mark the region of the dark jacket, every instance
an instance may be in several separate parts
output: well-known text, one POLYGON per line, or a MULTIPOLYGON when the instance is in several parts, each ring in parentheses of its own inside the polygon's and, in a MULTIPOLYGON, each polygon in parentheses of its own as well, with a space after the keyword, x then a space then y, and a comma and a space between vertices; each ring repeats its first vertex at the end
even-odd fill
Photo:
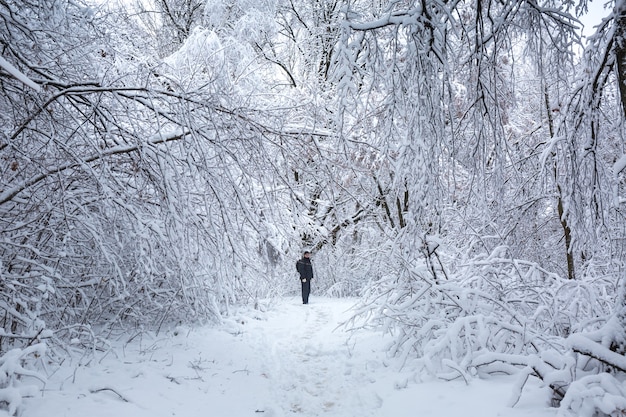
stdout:
POLYGON ((296 268, 299 274, 301 279, 309 279, 307 280, 313 279, 313 271, 311 261, 309 258, 304 258, 304 257, 299 260, 298 260, 296 264, 296 268))

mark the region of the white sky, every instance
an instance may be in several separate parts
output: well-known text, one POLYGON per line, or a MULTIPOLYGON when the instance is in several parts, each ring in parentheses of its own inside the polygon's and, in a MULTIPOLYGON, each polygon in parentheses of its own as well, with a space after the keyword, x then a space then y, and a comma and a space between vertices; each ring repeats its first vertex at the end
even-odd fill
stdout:
POLYGON ((588 13, 580 18, 580 19, 584 26, 583 31, 583 36, 589 36, 595 32, 594 26, 598 25, 604 17, 608 16, 612 12, 611 8, 605 8, 605 4, 608 3, 604 0, 593 0, 588 5, 588 13))

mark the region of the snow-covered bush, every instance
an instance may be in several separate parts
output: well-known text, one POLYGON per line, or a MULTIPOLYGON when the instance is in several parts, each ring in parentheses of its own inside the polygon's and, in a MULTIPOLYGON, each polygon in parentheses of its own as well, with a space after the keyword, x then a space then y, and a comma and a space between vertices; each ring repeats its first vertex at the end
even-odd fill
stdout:
MULTIPOLYGON (((521 355, 537 352, 540 345, 549 343, 552 335, 529 326, 531 314, 529 308, 539 309, 541 300, 522 298, 516 289, 524 286, 525 292, 535 297, 540 294, 539 283, 519 282, 518 274, 522 268, 511 268, 516 274, 508 275, 506 269, 497 264, 503 261, 499 258, 493 265, 490 261, 473 263, 456 276, 448 276, 450 280, 436 281, 427 263, 418 261, 411 264, 398 257, 397 262, 398 267, 391 275, 376 282, 365 297, 372 300, 372 305, 365 304, 365 308, 371 310, 372 318, 382 324, 385 329, 398 335, 392 351, 397 355, 417 355, 420 365, 434 375, 451 378, 475 374, 476 370, 475 357, 489 353, 521 355), (516 281, 520 283, 515 287, 510 284, 516 281)), ((548 277, 538 277, 538 281, 545 281, 548 277)))
POLYGON ((610 316, 616 301, 611 293, 614 285, 609 279, 574 282, 562 279, 530 262, 512 259, 505 247, 497 247, 492 253, 475 257, 456 265, 455 274, 447 273, 448 280, 436 280, 426 261, 415 260, 410 263, 398 253, 394 261, 396 268, 388 268, 390 273, 368 286, 365 298, 358 315, 395 336, 390 352, 420 372, 424 371, 443 379, 482 377, 500 373, 519 374, 521 391, 529 376, 538 378, 553 391, 554 404, 562 403, 562 408, 584 413, 595 403, 596 411, 611 415, 622 406, 619 399, 626 363, 622 353, 625 339, 619 315, 610 316), (591 388, 585 396, 577 395, 584 387, 591 388))
POLYGON ((45 377, 35 370, 36 363, 41 361, 46 352, 45 344, 41 343, 22 349, 13 349, 0 356, 0 409, 5 409, 12 416, 18 414, 24 397, 31 397, 39 393, 40 387, 32 383, 32 379, 38 380, 41 383, 45 384, 45 377))
POLYGON ((570 385, 564 397, 561 402, 561 407, 558 416, 596 417, 600 415, 609 416, 622 416, 626 414, 626 382, 623 377, 619 378, 609 373, 603 372, 602 373, 587 375, 579 378, 570 385))

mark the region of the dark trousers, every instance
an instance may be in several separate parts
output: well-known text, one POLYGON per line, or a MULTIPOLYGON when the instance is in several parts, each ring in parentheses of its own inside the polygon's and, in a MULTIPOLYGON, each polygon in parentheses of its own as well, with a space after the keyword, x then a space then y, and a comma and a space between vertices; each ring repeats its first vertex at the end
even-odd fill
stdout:
POLYGON ((307 278, 306 282, 301 282, 302 286, 302 296, 303 304, 308 304, 308 302, 310 291, 310 280, 308 279, 307 278))

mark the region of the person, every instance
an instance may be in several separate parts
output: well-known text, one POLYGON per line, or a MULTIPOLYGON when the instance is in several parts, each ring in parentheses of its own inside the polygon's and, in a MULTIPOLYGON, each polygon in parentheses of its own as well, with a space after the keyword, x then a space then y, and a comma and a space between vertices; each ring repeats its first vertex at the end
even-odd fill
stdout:
POLYGON ((302 298, 303 304, 308 304, 309 297, 310 291, 310 284, 313 277, 313 270, 310 257, 311 255, 310 251, 305 251, 302 258, 296 262, 296 268, 300 276, 300 280, 302 285, 302 298))

